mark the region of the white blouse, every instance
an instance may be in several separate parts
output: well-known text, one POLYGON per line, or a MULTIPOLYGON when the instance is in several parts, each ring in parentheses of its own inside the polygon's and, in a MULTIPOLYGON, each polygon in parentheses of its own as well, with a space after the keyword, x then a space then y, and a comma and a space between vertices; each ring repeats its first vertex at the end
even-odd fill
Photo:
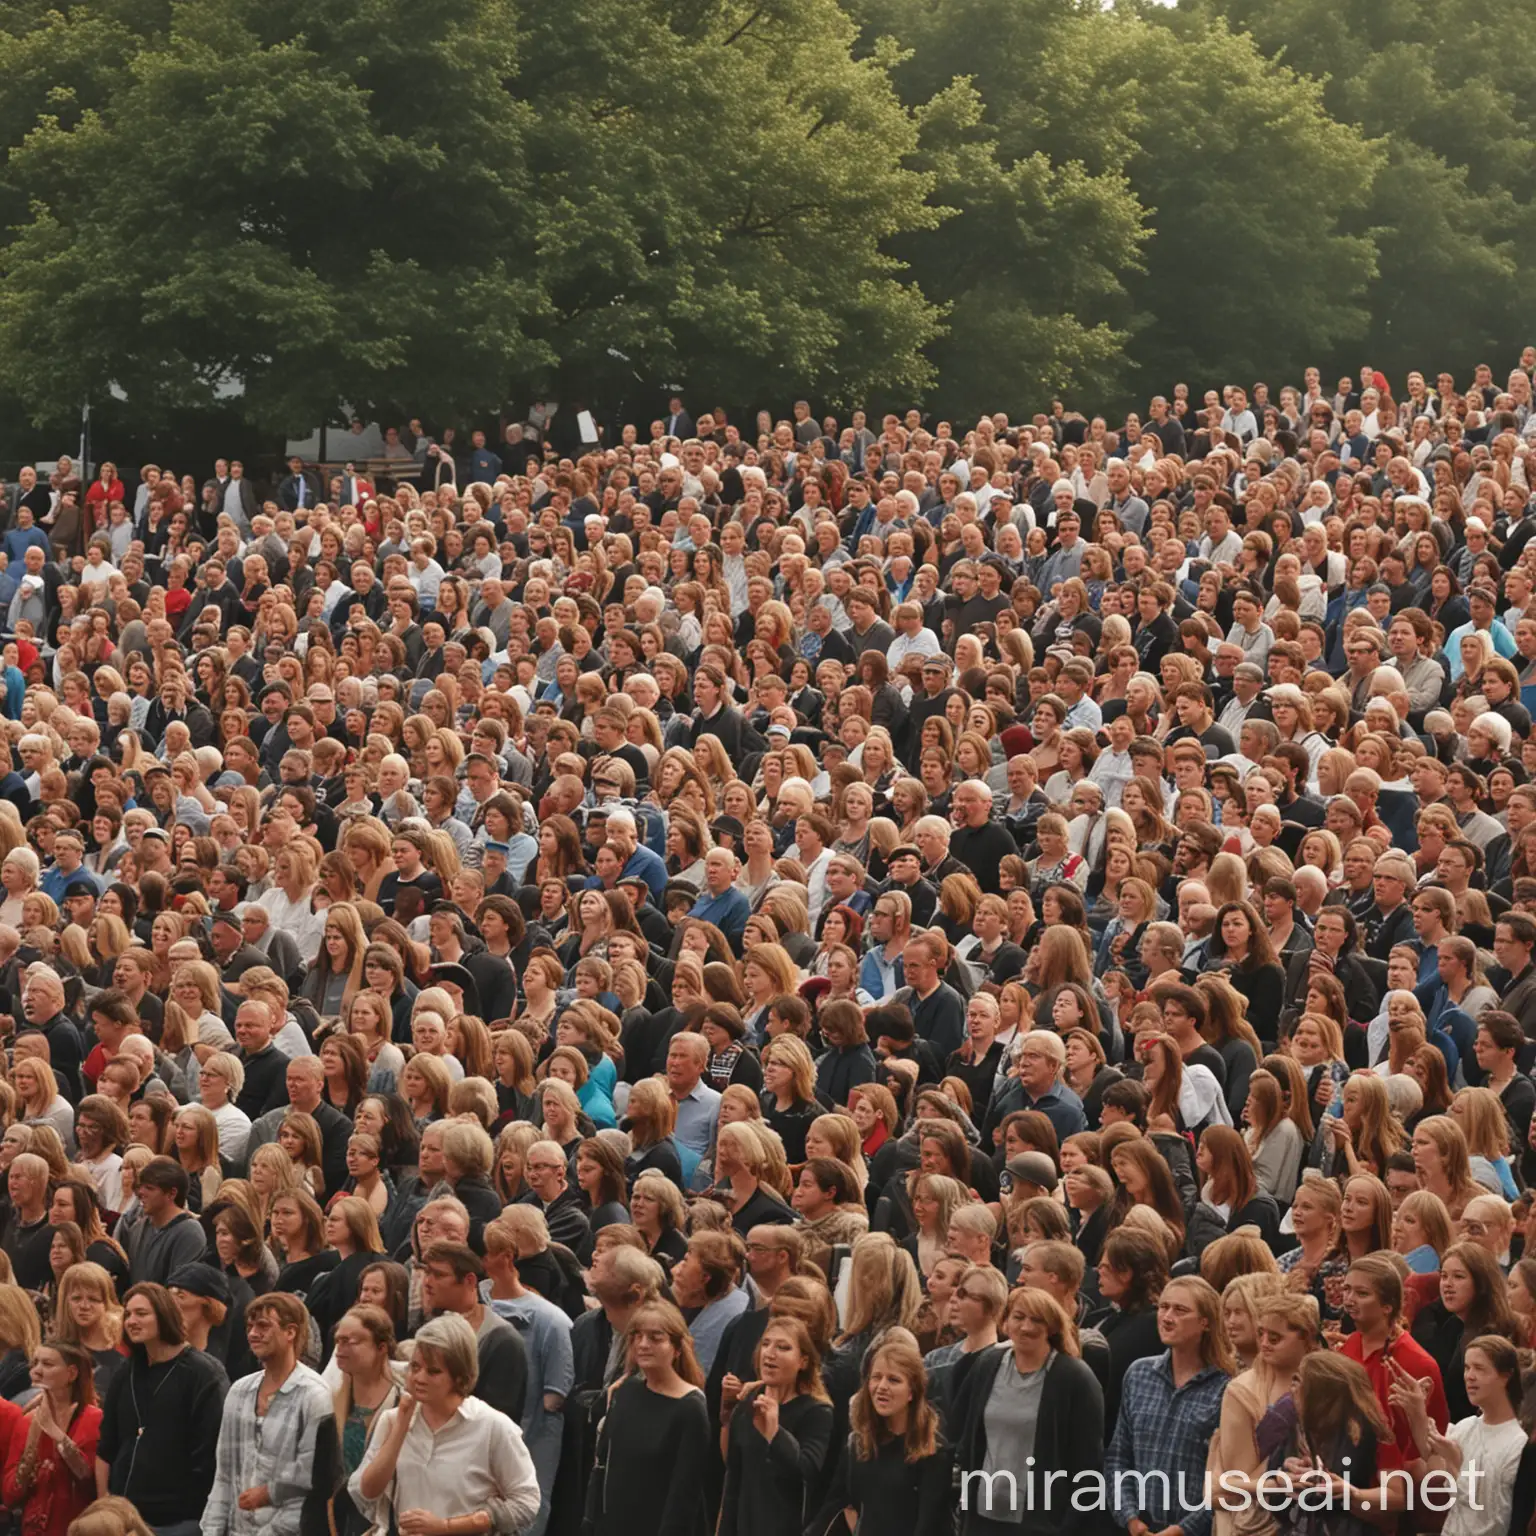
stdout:
POLYGON ((418 1406, 400 1451, 390 1491, 376 1500, 365 1500, 361 1490, 362 1475, 390 1438, 398 1409, 389 1409, 382 1417, 348 1489, 361 1509, 379 1526, 388 1526, 391 1504, 396 1514, 418 1508, 444 1520, 484 1510, 490 1515, 494 1532, 512 1536, 530 1526, 539 1512, 540 1492, 534 1466, 517 1423, 479 1399, 469 1396, 441 1429, 433 1433, 418 1406))

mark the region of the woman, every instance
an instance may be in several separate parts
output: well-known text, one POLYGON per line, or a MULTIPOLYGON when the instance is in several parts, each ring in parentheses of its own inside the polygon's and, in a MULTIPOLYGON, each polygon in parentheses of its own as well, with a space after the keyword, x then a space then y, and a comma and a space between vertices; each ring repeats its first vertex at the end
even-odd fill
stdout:
POLYGON ((822 1113, 815 1097, 815 1063, 805 1042, 786 1032, 769 1041, 763 1050, 761 1059, 764 1087, 760 1100, 765 1121, 781 1137, 786 1161, 793 1166, 805 1161, 805 1138, 810 1125, 822 1113))
POLYGON ((325 912, 315 913, 313 906, 313 896, 316 883, 316 865, 308 845, 300 841, 287 844, 277 853, 274 864, 274 885, 260 897, 259 904, 267 911, 270 928, 287 933, 293 940, 305 965, 313 964, 321 947, 326 921, 325 912))
POLYGON ((1284 1434, 1287 1401, 1296 1371, 1308 1355, 1320 1347, 1318 1307, 1310 1296, 1286 1295, 1264 1297, 1257 1305, 1257 1357, 1251 1366, 1233 1379, 1223 1396, 1218 1440, 1212 1445, 1212 1471, 1217 1473, 1216 1486, 1232 1497, 1217 1500, 1214 1523, 1218 1536, 1233 1536, 1248 1526, 1238 1518, 1252 1506, 1253 1490, 1259 1477, 1268 1470, 1270 1455, 1284 1434))
POLYGON ((379 1136, 356 1130, 348 1141, 346 1160, 348 1175, 340 1190, 340 1195, 361 1198, 369 1206, 378 1222, 382 1224, 397 1196, 396 1186, 382 1163, 382 1151, 379 1136))
POLYGON ((237 1056, 226 1052, 216 1052, 201 1064, 198 1081, 198 1091, 201 1104, 213 1117, 218 1129, 220 1155, 234 1164, 244 1159, 252 1121, 233 1102, 244 1086, 244 1065, 237 1056))
POLYGON ((365 1200, 354 1194, 334 1200, 324 1219, 323 1239, 338 1261, 312 1284, 306 1299, 306 1304, 323 1340, 324 1352, 329 1352, 334 1331, 341 1318, 356 1300, 361 1273, 385 1252, 375 1213, 365 1200))
MULTIPOLYGON (((357 1471, 378 1427, 381 1413, 397 1406, 402 1396, 395 1363, 397 1350, 393 1323, 388 1313, 377 1306, 359 1304, 350 1309, 335 1327, 332 1365, 342 1379, 334 1397, 335 1421, 339 1431, 343 1478, 349 1480, 357 1471)), ((335 1536, 363 1536, 369 1525, 344 1486, 330 1500, 335 1536)))
POLYGON ((325 911, 322 941, 318 956, 304 978, 300 994, 313 1004, 318 1014, 325 1018, 342 1016, 353 998, 364 986, 364 959, 368 944, 357 909, 350 901, 332 903, 325 911))
POLYGON ((576 1182, 584 1198, 590 1229, 595 1235, 604 1225, 628 1223, 630 1218, 625 1203, 627 1191, 624 1160, 619 1151, 599 1138, 584 1138, 578 1148, 576 1160, 576 1182))
MULTIPOLYGON (((1294 1197, 1300 1177, 1302 1158, 1310 1138, 1310 1122, 1306 1123, 1306 1133, 1289 1112, 1281 1082, 1268 1071, 1260 1069, 1249 1077, 1245 1114, 1247 1129, 1244 1134, 1258 1183, 1280 1206, 1288 1206, 1294 1197)), ((1298 1107, 1306 1115, 1306 1106, 1303 1101, 1298 1107)))
POLYGON ((1448 1413, 1452 1422, 1466 1418, 1472 1411, 1465 1380, 1465 1352, 1471 1340, 1483 1334, 1496 1334, 1513 1341, 1519 1337, 1519 1327, 1508 1305, 1506 1278, 1495 1259, 1472 1241, 1453 1244, 1440 1258, 1440 1298, 1419 1310, 1411 1328, 1413 1338, 1437 1361, 1445 1390, 1448 1413))
POLYGON ((59 1093, 57 1079, 47 1062, 36 1058, 19 1058, 12 1067, 10 1081, 16 1095, 16 1115, 22 1122, 31 1125, 50 1125, 57 1131, 66 1149, 74 1146, 74 1112, 68 1101, 59 1093))
POLYGON ((304 1298, 321 1276, 336 1265, 339 1255, 326 1247, 326 1218, 314 1200, 303 1189, 291 1188, 277 1195, 271 1202, 270 1221, 273 1242, 280 1250, 282 1261, 277 1288, 304 1298))
POLYGON ((593 1536, 708 1536, 709 1524, 704 1492, 712 1429, 702 1388, 703 1378, 683 1315, 666 1300, 642 1303, 631 1317, 624 1344, 627 1372, 610 1394, 599 1431, 595 1472, 588 1490, 586 1516, 593 1536))
POLYGON ((1284 999, 1285 973, 1276 956, 1268 933, 1254 907, 1245 901, 1227 903, 1218 911, 1203 970, 1222 971, 1246 1003, 1245 1018, 1267 1049, 1273 1049, 1278 1038, 1280 1014, 1284 999))
POLYGON ((730 1213, 734 1229, 744 1239, 753 1227, 760 1225, 788 1225, 795 1219, 792 1210, 765 1181, 771 1161, 753 1122, 743 1121, 722 1126, 718 1134, 715 1160, 716 1198, 720 1198, 730 1213))
POLYGON ((633 1188, 646 1172, 655 1171, 670 1180, 680 1192, 684 1190, 698 1163, 698 1154, 684 1147, 675 1137, 676 1104, 664 1083, 649 1077, 634 1085, 626 1109, 626 1123, 633 1147, 625 1170, 633 1188))
POLYGON ((38 1392, 22 1421, 12 1426, 1 1485, 6 1504, 21 1510, 20 1529, 22 1536, 65 1536, 71 1524, 94 1499, 96 1492, 96 1450, 102 1415, 96 1396, 91 1355, 78 1345, 55 1341, 39 1345, 32 1356, 31 1379, 38 1392))
POLYGON ((93 1362, 93 1376, 99 1398, 128 1358, 122 1336, 123 1311, 111 1277, 101 1266, 88 1262, 72 1266, 59 1281, 57 1304, 53 1319, 53 1337, 61 1342, 86 1349, 93 1362))
POLYGON ((224 1178, 219 1153, 219 1130, 213 1115, 201 1105, 187 1105, 176 1114, 173 1136, 173 1154, 188 1174, 189 1185, 186 1206, 194 1215, 200 1214, 216 1195, 224 1178))
MULTIPOLYGON (((948 1416, 957 1429, 956 1464, 962 1477, 1003 1467, 1030 1467, 1036 1477, 1059 1478, 1059 1486, 1074 1487, 1077 1473, 1102 1471, 1105 1421, 1104 1398, 1093 1372, 1081 1359, 1076 1326, 1053 1297, 1043 1290, 1021 1287, 1010 1293, 1001 1328, 1009 1347, 977 1353, 960 1380, 949 1388, 953 1404, 948 1416)), ((962 1516, 963 1536, 1000 1536, 1019 1527, 1004 1510, 994 1519, 984 1493, 962 1516)))
POLYGON ((681 1189, 663 1173, 653 1169, 641 1173, 635 1180, 631 1190, 629 1206, 632 1223, 645 1241, 648 1254, 666 1267, 680 1262, 687 1250, 686 1224, 687 1210, 681 1189))
POLYGON ((1201 1136, 1196 1153, 1196 1165, 1204 1180, 1201 1190, 1202 1201, 1219 1215, 1231 1233, 1246 1225, 1257 1226, 1266 1243, 1275 1243, 1279 1235, 1279 1211, 1273 1198, 1259 1188, 1246 1142, 1237 1130, 1229 1126, 1213 1125, 1201 1136))
POLYGON ((716 1536, 801 1536, 808 1514, 807 1493, 818 1477, 829 1448, 834 1413, 821 1379, 821 1357, 804 1323, 787 1317, 769 1322, 755 1353, 755 1384, 744 1390, 730 1416, 726 1430, 726 1471, 722 1509, 716 1536))
POLYGON ((1519 1414, 1522 1398, 1522 1367, 1516 1348, 1504 1337, 1483 1334, 1466 1345, 1461 1393, 1470 1412, 1458 1418, 1452 1407, 1452 1421, 1442 1436, 1430 1419, 1424 1389, 1412 1375, 1392 1362, 1391 1404, 1404 1412, 1425 1472, 1455 1479, 1456 1495, 1442 1529, 1446 1536, 1503 1536, 1510 1529, 1515 1480, 1529 1439, 1519 1414))
POLYGON ((1481 1187, 1472 1180, 1466 1141, 1458 1124, 1447 1115, 1422 1121, 1414 1130, 1411 1149, 1414 1162, 1422 1187, 1436 1194, 1444 1203, 1453 1221, 1459 1221, 1468 1202, 1482 1193, 1481 1187))
POLYGON ((903 1242, 925 1280, 931 1277, 936 1266, 948 1254, 950 1218, 971 1199, 970 1192, 959 1180, 937 1173, 927 1173, 918 1168, 907 1175, 907 1192, 915 1229, 903 1242))
POLYGON ((816 1021, 829 1048, 817 1063, 816 1089, 819 1097, 835 1106, 847 1105, 852 1090, 877 1079, 876 1061, 865 1030, 863 1012, 856 1003, 840 1000, 824 1004, 816 1021))
POLYGON ((1105 1387, 1102 1425, 1111 1422, 1119 1413, 1121 1386, 1127 1369, 1135 1360, 1162 1352, 1157 1327, 1157 1301, 1168 1279, 1168 1249, 1161 1237, 1124 1225, 1111 1233, 1103 1244, 1097 1268, 1099 1292, 1105 1306, 1102 1311, 1090 1315, 1090 1322, 1104 1334, 1110 1349, 1109 1377, 1105 1387))
POLYGON ((850 1408, 851 1432, 844 1460, 843 1508, 854 1515, 854 1536, 891 1532, 895 1536, 920 1536, 941 1529, 948 1517, 950 1458, 939 1437, 939 1416, 928 1400, 924 1359, 910 1333, 897 1329, 888 1331, 864 1358, 861 1386, 850 1408))
POLYGON ((397 1407, 386 1409, 347 1490, 369 1520, 386 1529, 397 1522, 403 1536, 425 1536, 444 1530, 451 1536, 488 1536, 492 1530, 520 1530, 531 1524, 539 1510, 540 1494, 533 1462, 511 1420, 472 1395, 479 1372, 476 1334, 460 1316, 446 1313, 429 1321, 416 1333, 416 1346, 407 1370, 406 1393, 397 1407))

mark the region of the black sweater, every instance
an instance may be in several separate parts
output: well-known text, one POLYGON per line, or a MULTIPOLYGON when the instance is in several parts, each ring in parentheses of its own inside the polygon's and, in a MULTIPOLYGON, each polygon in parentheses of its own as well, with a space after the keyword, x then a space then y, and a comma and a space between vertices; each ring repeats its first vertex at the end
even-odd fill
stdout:
POLYGON ((770 1445, 754 1425, 753 1394, 743 1398, 731 1415, 724 1498, 717 1536, 801 1536, 806 1512, 806 1490, 815 1483, 829 1448, 833 1416, 831 1405, 804 1393, 781 1405, 778 1434, 770 1445))
POLYGON ((111 1382, 104 1405, 97 1455, 109 1465, 108 1491, 132 1500, 147 1523, 157 1527, 200 1519, 214 1481, 217 1445, 229 1382, 221 1366, 208 1355, 188 1347, 164 1365, 152 1365, 138 1352, 111 1382))
POLYGON ((890 1438, 871 1460, 859 1460, 855 1442, 851 1436, 844 1455, 844 1507, 857 1510, 862 1528, 886 1536, 928 1536, 945 1528, 950 1490, 950 1452, 943 1445, 931 1455, 910 1463, 904 1459, 904 1440, 890 1438))
MULTIPOLYGON (((1033 1449, 1036 1488, 1042 1488, 1044 1474, 1059 1471, 1068 1473, 1066 1481, 1056 1480, 1056 1488, 1071 1489, 1076 1472, 1103 1470, 1105 1405, 1100 1385, 1092 1370, 1080 1359, 1058 1353, 1049 1368, 1041 1396, 1033 1449)), ((952 1403, 950 1421, 959 1427, 955 1461, 963 1472, 981 1471, 986 1459, 985 1410, 1000 1370, 1012 1361, 1011 1349, 1004 1347, 963 1356, 956 1366, 949 1390, 952 1403)), ((1065 1495, 1048 1512, 1052 1525, 1069 1534, 1083 1526, 1083 1517, 1072 1509, 1069 1495, 1065 1495)))

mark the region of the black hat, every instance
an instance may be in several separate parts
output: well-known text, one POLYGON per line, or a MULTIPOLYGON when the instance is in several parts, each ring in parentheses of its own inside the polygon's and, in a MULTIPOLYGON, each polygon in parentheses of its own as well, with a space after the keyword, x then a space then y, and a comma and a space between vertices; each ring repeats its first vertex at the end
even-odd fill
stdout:
POLYGON ((98 893, 97 887, 91 880, 83 878, 75 878, 68 882, 63 893, 65 899, 81 896, 97 897, 98 893))
POLYGON ((709 824, 711 832, 717 835, 729 836, 739 840, 743 835, 744 829, 742 824, 738 818, 728 815, 721 815, 709 824))
POLYGON ((428 971, 429 978, 435 983, 446 982, 467 993, 476 990, 474 979, 468 969, 461 964, 444 962, 431 966, 428 971))
POLYGON ((212 924, 223 923, 238 930, 242 929, 243 925, 241 916, 234 910, 215 909, 210 918, 212 924))
POLYGON ((174 1270, 166 1281, 169 1288, 182 1290, 194 1295, 217 1301, 227 1308, 231 1302, 231 1290, 225 1275, 218 1269, 204 1263, 191 1263, 174 1270))

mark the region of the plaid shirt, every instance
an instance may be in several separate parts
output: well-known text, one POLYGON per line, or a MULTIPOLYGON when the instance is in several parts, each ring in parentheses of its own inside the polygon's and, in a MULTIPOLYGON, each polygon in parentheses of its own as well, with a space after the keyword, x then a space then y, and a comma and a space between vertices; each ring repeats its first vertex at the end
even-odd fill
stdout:
POLYGON ((257 1417, 257 1397, 264 1375, 259 1371, 239 1379, 226 1397, 218 1444, 215 1480, 200 1523, 203 1536, 298 1536, 305 1500, 314 1485, 317 1437, 323 1432, 335 1438, 333 1399, 320 1374, 300 1363, 272 1398, 265 1417, 257 1417), (237 1506, 241 1491, 265 1485, 271 1502, 265 1508, 246 1512, 237 1506))
POLYGON ((1222 1400, 1229 1378, 1214 1366, 1205 1368, 1178 1389, 1173 1380, 1171 1350, 1133 1362, 1124 1376, 1119 1415, 1105 1459, 1107 1489, 1116 1522, 1123 1527, 1139 1515, 1155 1532, 1177 1524, 1187 1536, 1209 1536, 1213 1514, 1204 1490, 1209 1445, 1219 1426, 1222 1400), (1122 1489, 1120 1474, 1127 1474, 1122 1489))

